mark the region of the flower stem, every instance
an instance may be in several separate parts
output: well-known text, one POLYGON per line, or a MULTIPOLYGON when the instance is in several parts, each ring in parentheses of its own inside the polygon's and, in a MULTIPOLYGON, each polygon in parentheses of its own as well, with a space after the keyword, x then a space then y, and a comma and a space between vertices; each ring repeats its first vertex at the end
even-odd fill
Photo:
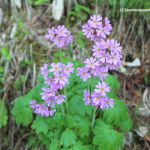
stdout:
POLYGON ((93 93, 93 76, 91 76, 91 85, 92 89, 91 87, 91 93, 93 93))
POLYGON ((66 96, 65 102, 66 106, 66 114, 68 110, 68 105, 67 98, 67 94, 66 90, 67 92, 66 87, 65 85, 64 89, 64 93, 66 96))
POLYGON ((97 109, 96 106, 93 111, 92 121, 91 126, 91 131, 94 125, 95 119, 95 113, 97 109))
POLYGON ((65 116, 64 109, 62 104, 61 103, 61 108, 63 116, 64 119, 65 116))
POLYGON ((61 49, 60 47, 59 54, 60 62, 62 62, 62 58, 61 49))

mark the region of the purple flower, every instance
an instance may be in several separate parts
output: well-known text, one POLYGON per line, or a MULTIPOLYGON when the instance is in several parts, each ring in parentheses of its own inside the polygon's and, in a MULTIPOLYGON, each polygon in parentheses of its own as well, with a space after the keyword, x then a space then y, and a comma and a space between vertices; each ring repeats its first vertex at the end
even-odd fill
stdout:
POLYGON ((45 77, 47 77, 48 72, 49 72, 47 68, 47 64, 44 64, 43 67, 41 67, 42 72, 40 73, 45 77))
POLYGON ((46 107, 45 104, 40 105, 42 104, 37 104, 37 108, 38 106, 36 113, 41 114, 41 116, 45 116, 46 111, 46 107))
POLYGON ((96 58, 91 57, 90 59, 88 58, 82 63, 84 63, 86 68, 90 68, 93 69, 100 64, 96 61, 96 58))
POLYGON ((48 103, 48 106, 50 106, 50 103, 52 108, 55 107, 55 102, 56 104, 55 97, 51 97, 53 96, 49 97, 45 99, 45 103, 48 103))
POLYGON ((99 93, 99 92, 103 95, 101 96, 106 96, 106 92, 110 92, 110 88, 112 87, 108 86, 107 87, 107 82, 106 84, 104 80, 101 85, 100 81, 99 83, 98 81, 98 85, 94 85, 98 88, 100 89, 95 89, 94 88, 95 92, 99 93))
POLYGON ((98 35, 104 38, 106 38, 106 36, 107 35, 111 34, 110 33, 108 27, 103 27, 102 23, 101 21, 99 28, 101 30, 97 30, 98 35), (105 35, 105 34, 106 34, 106 35, 105 35))
POLYGON ((71 34, 71 32, 69 30, 68 33, 67 33, 65 38, 64 36, 65 46, 66 46, 73 40, 73 36, 69 34, 71 34))
POLYGON ((109 106, 113 108, 115 103, 114 104, 114 99, 108 99, 108 97, 105 97, 104 101, 102 101, 102 104, 104 108, 108 109, 109 107, 109 106))
POLYGON ((90 91, 88 90, 84 90, 84 95, 83 93, 84 99, 82 100, 86 101, 85 104, 85 105, 89 105, 90 101, 90 91))
POLYGON ((45 85, 46 83, 48 87, 50 85, 53 83, 54 80, 50 75, 49 78, 45 78, 44 81, 45 85))
POLYGON ((82 78, 84 82, 85 81, 92 76, 91 75, 88 71, 89 71, 89 69, 85 67, 81 67, 80 69, 78 66, 77 71, 78 69, 77 74, 77 76, 81 75, 81 80, 82 78))
POLYGON ((97 76, 99 71, 99 67, 98 66, 93 69, 91 69, 91 73, 93 76, 97 76))
POLYGON ((33 104, 29 107, 32 108, 32 111, 37 108, 36 104, 37 105, 35 100, 31 101, 28 103, 33 104))
POLYGON ((62 64, 63 63, 58 62, 55 66, 55 63, 54 62, 50 64, 52 68, 48 70, 50 71, 48 72, 54 72, 54 76, 55 75, 58 73, 60 72, 58 71, 62 71, 62 66, 61 68, 62 64))
POLYGON ((50 41, 54 41, 53 40, 55 33, 54 31, 55 29, 53 26, 52 29, 47 29, 48 34, 46 36, 47 39, 50 39, 50 41))
POLYGON ((93 92, 93 94, 91 94, 92 100, 91 98, 92 102, 92 104, 93 102, 95 106, 99 104, 102 100, 102 95, 99 93, 93 92))
POLYGON ((105 19, 105 26, 109 28, 109 30, 112 30, 112 26, 111 26, 110 22, 106 16, 105 19))
POLYGON ((120 43, 117 43, 117 39, 115 42, 114 39, 111 40, 111 45, 110 50, 115 53, 117 54, 119 54, 117 53, 122 51, 122 47, 118 45, 120 45, 120 43))
POLYGON ((95 15, 91 16, 91 18, 93 20, 89 20, 88 22, 91 26, 95 28, 99 25, 100 25, 100 20, 101 22, 102 18, 99 14, 98 16, 95 15))
POLYGON ((59 83, 63 85, 66 85, 64 84, 69 83, 67 77, 65 76, 67 75, 62 72, 61 74, 57 73, 54 80, 55 80, 55 83, 59 83))
POLYGON ((67 28, 66 29, 64 25, 60 25, 56 28, 58 29, 55 29, 55 33, 59 36, 62 37, 60 36, 66 37, 66 35, 67 31, 68 33, 67 28))
POLYGON ((83 34, 88 36, 86 37, 89 38, 90 38, 94 32, 94 30, 93 30, 91 25, 90 24, 86 24, 81 27, 83 28, 82 30, 83 34))
POLYGON ((61 104, 61 103, 66 101, 63 99, 67 97, 64 95, 59 95, 54 97, 56 98, 54 99, 57 99, 57 104, 61 104))
POLYGON ((46 107, 45 115, 48 117, 49 115, 52 116, 53 116, 53 115, 56 111, 56 109, 52 110, 50 107, 46 107))
POLYGON ((108 60, 107 59, 107 63, 112 64, 112 62, 115 66, 118 62, 118 58, 119 59, 117 55, 114 54, 116 53, 111 53, 108 60))
POLYGON ((62 48, 64 47, 65 43, 65 42, 64 38, 60 37, 61 36, 56 36, 53 41, 54 41, 57 46, 57 49, 62 48))
POLYGON ((109 53, 103 52, 103 53, 99 55, 99 62, 104 63, 106 62, 107 59, 108 61, 109 55, 110 57, 109 53))
POLYGON ((93 48, 92 51, 94 51, 93 56, 97 57, 98 59, 99 57, 103 51, 102 49, 104 49, 103 44, 99 42, 96 42, 94 46, 93 44, 93 48))
POLYGON ((63 70, 65 74, 69 75, 71 75, 69 74, 74 72, 74 68, 73 67, 72 68, 73 64, 74 63, 68 62, 66 67, 66 65, 63 65, 63 70))
POLYGON ((49 89, 45 87, 44 87, 41 89, 45 92, 39 94, 42 95, 42 99, 43 99, 47 98, 47 94, 49 91, 49 89))
POLYGON ((103 67, 100 68, 99 74, 100 78, 99 78, 102 82, 104 77, 106 80, 106 76, 107 76, 109 75, 105 72, 108 72, 108 68, 103 66, 103 67))

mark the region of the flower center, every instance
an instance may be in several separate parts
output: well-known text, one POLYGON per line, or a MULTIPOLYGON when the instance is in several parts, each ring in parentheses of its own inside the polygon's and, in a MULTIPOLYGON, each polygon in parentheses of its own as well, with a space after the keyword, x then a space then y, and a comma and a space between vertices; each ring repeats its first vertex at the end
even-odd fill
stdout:
POLYGON ((66 39, 68 39, 68 36, 66 36, 66 39))
POLYGON ((61 33, 64 31, 60 30, 60 34, 61 33))
POLYGON ((113 64, 114 63, 110 64, 113 65, 113 64))
POLYGON ((103 75, 103 72, 101 72, 101 75, 103 75))
POLYGON ((46 74, 46 69, 45 72, 46 74))
POLYGON ((100 48, 98 48, 98 51, 100 51, 100 48))
POLYGON ((54 99, 49 100, 52 102, 53 100, 54 99))
POLYGON ((96 70, 93 71, 96 72, 96 70))
POLYGON ((93 65, 93 63, 90 64, 93 65))
POLYGON ((67 71, 70 69, 66 68, 66 72, 67 71))
POLYGON ((101 88, 101 91, 104 91, 104 88, 101 88))
POLYGON ((113 46, 114 49, 117 49, 115 48, 117 47, 113 46))
POLYGON ((107 55, 103 55, 104 59, 106 56, 107 55))
POLYGON ((54 90, 51 91, 54 92, 54 90))
POLYGON ((62 79, 62 76, 59 76, 59 79, 62 79))
POLYGON ((98 97, 97 95, 97 99, 100 99, 99 95, 98 97))
POLYGON ((101 32, 104 32, 104 29, 102 29, 101 32))
POLYGON ((60 39, 57 40, 60 41, 60 39))
POLYGON ((109 102, 110 101, 106 101, 107 105, 109 102))
POLYGON ((86 72, 84 72, 84 75, 86 75, 86 72))
POLYGON ((44 107, 41 107, 41 109, 44 109, 44 107))
POLYGON ((52 82, 52 80, 49 81, 52 82))
POLYGON ((95 25, 97 22, 98 21, 94 21, 95 25))
POLYGON ((50 34, 53 35, 53 33, 50 34))
POLYGON ((58 99, 61 99, 61 97, 58 97, 58 99))
POLYGON ((55 67, 55 70, 58 70, 58 67, 55 67))
POLYGON ((114 59, 114 56, 112 56, 111 59, 114 59))
POLYGON ((90 29, 88 29, 88 32, 90 32, 90 29))
POLYGON ((108 46, 106 43, 105 46, 108 46))
POLYGON ((88 99, 88 96, 87 97, 88 99))

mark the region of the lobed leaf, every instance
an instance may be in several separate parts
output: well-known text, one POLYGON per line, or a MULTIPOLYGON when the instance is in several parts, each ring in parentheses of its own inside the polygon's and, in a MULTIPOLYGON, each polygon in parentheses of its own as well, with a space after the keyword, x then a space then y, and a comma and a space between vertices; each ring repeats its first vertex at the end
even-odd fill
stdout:
POLYGON ((77 144, 76 143, 76 140, 77 138, 74 132, 72 132, 74 131, 70 129, 68 128, 67 127, 66 131, 63 132, 60 140, 60 144, 64 146, 64 148, 68 148, 68 146, 73 145, 77 144))
POLYGON ((124 137, 123 133, 120 133, 114 130, 114 128, 113 130, 111 126, 109 126, 103 122, 102 124, 102 121, 99 125, 94 127, 93 131, 95 135, 93 139, 93 144, 98 145, 99 145, 99 150, 118 150, 121 146, 122 148, 123 142, 123 135, 124 137))

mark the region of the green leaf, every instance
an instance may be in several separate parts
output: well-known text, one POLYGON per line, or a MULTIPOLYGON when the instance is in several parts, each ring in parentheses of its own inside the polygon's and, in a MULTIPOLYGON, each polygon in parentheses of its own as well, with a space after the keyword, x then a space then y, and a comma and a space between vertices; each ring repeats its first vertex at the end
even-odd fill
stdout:
POLYGON ((118 125, 120 127, 121 131, 125 131, 126 129, 126 132, 129 132, 132 127, 132 121, 129 115, 128 114, 128 118, 125 120, 121 121, 118 125))
POLYGON ((25 77, 25 75, 21 75, 21 81, 24 82, 25 80, 26 75, 25 77))
POLYGON ((16 91, 17 90, 21 88, 21 83, 23 83, 19 80, 15 80, 13 83, 13 87, 16 91))
POLYGON ((106 120, 107 123, 113 123, 118 126, 119 126, 120 122, 127 119, 128 117, 128 112, 127 108, 124 103, 123 101, 115 99, 114 104, 115 102, 114 108, 110 107, 108 108, 110 109, 106 109, 102 111, 104 112, 103 115, 103 119, 106 120))
POLYGON ((87 105, 89 106, 85 105, 85 101, 83 100, 83 96, 74 95, 69 102, 68 107, 69 109, 68 110, 70 114, 79 114, 80 116, 84 116, 85 114, 86 113, 90 115, 92 115, 92 111, 93 107, 92 105, 87 105))
POLYGON ((11 59, 11 55, 9 54, 8 53, 5 57, 6 60, 10 60, 11 59))
POLYGON ((46 134, 42 133, 40 134, 39 138, 42 142, 42 143, 46 145, 47 149, 52 150, 57 150, 58 148, 58 146, 59 142, 58 137, 59 139, 64 129, 62 128, 57 129, 52 131, 50 131, 46 134))
POLYGON ((115 88, 119 90, 120 89, 120 85, 118 79, 113 75, 108 74, 107 78, 105 80, 110 87, 111 85, 111 89, 113 89, 114 91, 115 88))
POLYGON ((76 143, 76 140, 77 138, 74 132, 72 132, 74 131, 70 129, 68 128, 67 127, 66 131, 63 132, 60 140, 60 144, 64 146, 64 148, 68 148, 68 146, 73 145, 77 144, 76 143))
POLYGON ((8 112, 4 104, 4 102, 2 102, 1 98, 0 100, 0 129, 2 126, 6 126, 8 118, 8 112))
POLYGON ((41 131, 46 134, 47 134, 49 128, 50 128, 46 120, 47 120, 47 117, 39 115, 38 116, 37 114, 36 119, 33 123, 31 127, 31 128, 35 129, 37 134, 41 132, 41 131))
POLYGON ((4 72, 4 67, 0 67, 0 72, 4 72))
POLYGON ((65 125, 65 120, 64 122, 63 116, 61 112, 57 112, 55 113, 54 114, 54 115, 48 118, 47 121, 50 125, 51 128, 59 128, 63 126, 61 125, 65 125))
POLYGON ((99 124, 99 125, 94 127, 93 131, 95 135, 93 139, 93 144, 98 145, 99 145, 99 150, 118 150, 121 146, 122 148, 123 142, 123 135, 124 137, 123 133, 120 133, 114 130, 109 126, 108 127, 106 123, 106 125, 103 123, 99 124))
POLYGON ((90 122, 87 117, 81 117, 78 115, 71 116, 69 115, 64 116, 66 117, 66 123, 68 127, 72 127, 71 128, 76 126, 77 130, 76 132, 78 136, 82 137, 82 139, 85 135, 88 136, 89 136, 89 128, 91 123, 90 122))
POLYGON ((39 83, 44 83, 44 80, 43 75, 39 75, 38 78, 38 80, 41 82, 39 83))
POLYGON ((9 53, 7 48, 5 47, 3 47, 1 51, 3 55, 8 55, 9 53))
POLYGON ((26 127, 31 120, 32 122, 33 117, 31 108, 30 107, 29 101, 31 101, 30 97, 26 95, 26 96, 18 98, 15 102, 15 105, 12 111, 11 112, 15 117, 16 115, 16 123, 18 124, 23 123, 26 127))
POLYGON ((32 63, 30 60, 26 59, 25 58, 25 63, 29 65, 33 64, 32 63))
POLYGON ((63 57, 66 55, 65 52, 63 52, 59 50, 59 51, 54 53, 54 57, 60 57, 60 55, 63 57))

